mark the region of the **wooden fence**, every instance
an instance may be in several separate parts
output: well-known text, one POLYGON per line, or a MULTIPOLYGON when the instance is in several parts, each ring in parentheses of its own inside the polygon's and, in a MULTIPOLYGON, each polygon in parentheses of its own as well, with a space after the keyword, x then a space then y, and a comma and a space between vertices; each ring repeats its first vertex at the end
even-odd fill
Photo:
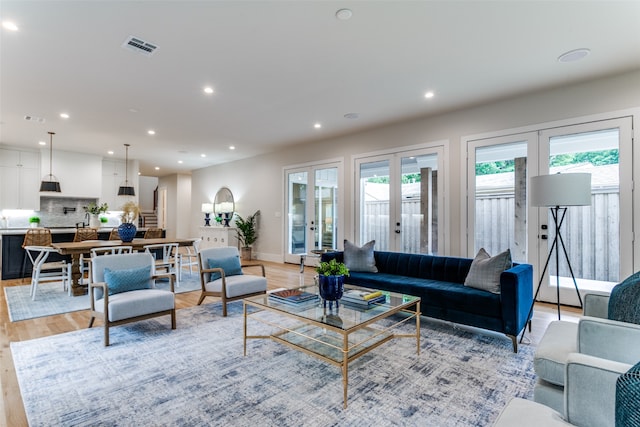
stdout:
MULTIPOLYGON (((569 208, 563 225, 562 234, 575 276, 579 278, 615 282, 619 281, 619 191, 613 190, 593 191, 591 206, 569 208)), ((519 253, 524 255, 521 260, 514 257, 514 261, 526 262, 527 242, 514 242, 514 200, 513 193, 484 194, 476 199, 476 215, 475 236, 476 248, 484 247, 491 255, 496 254, 510 248, 514 254, 519 253)), ((362 233, 363 242, 375 239, 377 250, 389 250, 389 201, 367 201, 364 205, 364 217, 362 233)), ((419 200, 404 200, 402 204, 402 242, 401 251, 412 253, 428 252, 421 249, 420 241, 422 221, 419 200)), ((549 213, 548 241, 550 246, 554 238, 553 219, 549 213)), ((560 276, 571 277, 568 268, 561 255, 560 264, 560 276)), ((555 275, 555 256, 549 267, 555 275)), ((430 252, 437 254, 437 247, 430 252)))

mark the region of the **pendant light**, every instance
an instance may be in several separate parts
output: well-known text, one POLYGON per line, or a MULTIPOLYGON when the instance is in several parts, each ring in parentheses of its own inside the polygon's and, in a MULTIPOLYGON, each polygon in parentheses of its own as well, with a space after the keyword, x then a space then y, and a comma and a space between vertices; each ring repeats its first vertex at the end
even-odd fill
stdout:
POLYGON ((134 187, 129 185, 128 180, 128 149, 131 144, 123 144, 126 148, 125 169, 125 180, 124 184, 120 186, 118 192, 118 196, 135 196, 135 192, 134 187))
POLYGON ((60 193, 61 189, 60 184, 57 179, 52 173, 52 139, 55 132, 47 132, 50 136, 50 173, 42 179, 40 188, 40 192, 56 192, 60 193))

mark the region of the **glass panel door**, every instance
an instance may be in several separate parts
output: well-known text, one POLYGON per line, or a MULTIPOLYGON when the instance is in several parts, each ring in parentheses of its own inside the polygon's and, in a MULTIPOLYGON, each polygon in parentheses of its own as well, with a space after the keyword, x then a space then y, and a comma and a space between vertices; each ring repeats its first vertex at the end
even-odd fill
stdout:
POLYGON ((399 225, 401 242, 400 252, 438 254, 438 154, 428 154, 426 155, 401 157, 401 220, 399 225))
POLYGON ((401 252, 437 254, 442 249, 444 230, 442 218, 443 195, 444 181, 438 178, 443 168, 443 151, 441 147, 431 148, 359 159, 356 163, 358 185, 356 198, 358 202, 356 217, 358 234, 357 238, 360 245, 375 239, 375 249, 381 251, 397 251, 401 252))
MULTIPOLYGON (((552 302, 557 300, 557 286, 556 275, 560 277, 560 303, 571 305, 580 305, 571 273, 575 276, 577 287, 582 295, 587 290, 608 291, 631 272, 632 240, 630 232, 621 233, 621 230, 631 230, 631 218, 624 211, 625 198, 631 200, 631 180, 624 184, 622 178, 630 167, 630 154, 626 159, 622 154, 631 147, 625 147, 623 135, 627 131, 624 127, 624 120, 600 122, 545 131, 541 135, 541 173, 591 173, 591 206, 568 206, 560 233, 562 240, 559 246, 559 270, 554 256, 551 256, 540 293, 539 299, 552 302), (568 264, 564 248, 569 259, 568 264)), ((548 236, 546 244, 540 244, 539 260, 544 260, 548 257, 555 235, 554 221, 548 208, 540 208, 540 217, 548 227, 548 236)))
POLYGON ((527 193, 528 173, 527 158, 528 138, 536 136, 527 134, 502 140, 496 139, 488 141, 490 145, 473 145, 475 162, 474 179, 472 187, 475 194, 472 213, 473 223, 472 255, 476 254, 483 247, 491 256, 510 249, 514 262, 528 262, 527 223, 527 193))
POLYGON ((340 202, 341 197, 338 184, 341 173, 341 164, 322 165, 286 170, 287 224, 285 262, 300 263, 302 259, 308 261, 307 264, 314 264, 314 260, 306 255, 315 250, 328 249, 337 249, 341 230, 340 218, 341 206, 340 202))
POLYGON ((359 172, 360 216, 360 228, 359 232, 360 238, 360 242, 363 244, 372 240, 376 240, 375 249, 383 251, 390 250, 389 242, 390 230, 390 206, 391 195, 390 178, 390 164, 389 160, 380 160, 360 164, 359 172))
POLYGON ((287 192, 288 196, 287 217, 288 221, 287 246, 287 253, 291 255, 298 255, 306 252, 307 240, 306 226, 307 224, 307 203, 308 171, 295 171, 287 173, 287 192))

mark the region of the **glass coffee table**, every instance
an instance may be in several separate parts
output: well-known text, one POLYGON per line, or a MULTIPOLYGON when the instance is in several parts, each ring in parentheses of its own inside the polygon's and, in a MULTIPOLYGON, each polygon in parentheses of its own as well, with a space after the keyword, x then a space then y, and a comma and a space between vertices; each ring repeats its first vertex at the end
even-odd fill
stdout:
MULTIPOLYGON (((324 308, 319 296, 315 303, 301 303, 297 304, 280 302, 266 294, 244 299, 243 310, 244 315, 243 342, 245 357, 247 352, 247 339, 271 339, 313 356, 341 368, 343 387, 343 407, 347 408, 348 372, 348 364, 382 344, 395 338, 408 338, 416 340, 416 354, 420 354, 420 298, 391 292, 382 292, 386 297, 384 302, 377 303, 368 308, 363 308, 340 302, 339 308, 331 310, 324 308), (268 325, 272 331, 267 335, 248 335, 249 320, 268 325), (398 328, 408 322, 415 323, 415 333, 401 333, 398 328), (248 311, 248 306, 257 309, 248 311)), ((319 294, 317 286, 309 286, 296 289, 310 293, 319 294)), ((352 286, 345 285, 345 289, 358 289, 352 286)))

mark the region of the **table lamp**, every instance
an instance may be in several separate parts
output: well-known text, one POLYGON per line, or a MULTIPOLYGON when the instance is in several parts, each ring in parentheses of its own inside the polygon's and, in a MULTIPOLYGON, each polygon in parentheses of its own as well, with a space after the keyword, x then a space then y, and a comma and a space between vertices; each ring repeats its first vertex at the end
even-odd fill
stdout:
POLYGON ((205 215, 205 226, 210 226, 210 214, 214 211, 212 203, 202 203, 201 210, 205 215))

